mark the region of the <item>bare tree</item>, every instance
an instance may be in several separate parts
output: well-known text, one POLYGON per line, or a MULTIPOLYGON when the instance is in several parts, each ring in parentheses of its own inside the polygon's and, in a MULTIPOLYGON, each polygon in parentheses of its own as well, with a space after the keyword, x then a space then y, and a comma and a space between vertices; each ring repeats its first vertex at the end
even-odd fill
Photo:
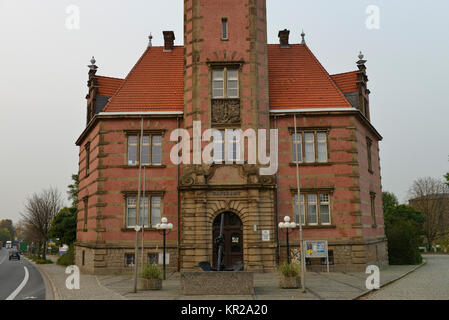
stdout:
POLYGON ((434 178, 428 177, 415 180, 409 192, 411 198, 410 201, 410 205, 420 212, 426 217, 426 221, 424 225, 425 233, 429 247, 431 247, 433 241, 437 238, 439 234, 444 233, 449 227, 449 187, 444 182, 434 178))
POLYGON ((38 256, 40 256, 41 247, 43 244, 42 258, 46 260, 46 252, 48 237, 48 233, 53 219, 62 207, 62 202, 60 192, 53 188, 45 190, 38 194, 33 194, 27 201, 25 205, 25 212, 21 215, 28 235, 39 243, 38 256))

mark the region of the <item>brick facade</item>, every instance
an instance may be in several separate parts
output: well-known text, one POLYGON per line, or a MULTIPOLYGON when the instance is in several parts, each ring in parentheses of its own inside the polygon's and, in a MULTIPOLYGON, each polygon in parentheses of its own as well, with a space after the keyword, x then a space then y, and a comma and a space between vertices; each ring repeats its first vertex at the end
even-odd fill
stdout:
MULTIPOLYGON (((127 165, 128 137, 131 132, 139 132, 143 117, 145 134, 157 133, 162 136, 162 166, 146 166, 146 195, 159 194, 162 198, 162 214, 175 226, 166 238, 170 256, 169 271, 198 269, 198 263, 204 261, 214 262, 213 222, 222 213, 231 212, 241 220, 242 252, 246 270, 273 271, 285 258, 285 235, 276 227, 285 215, 295 217, 296 169, 292 156, 293 114, 297 114, 297 131, 325 131, 328 151, 326 162, 300 163, 301 190, 305 192, 324 192, 329 195, 330 224, 304 226, 304 239, 328 240, 334 263, 332 270, 363 270, 368 263, 382 265, 388 263, 382 208, 379 148, 381 137, 369 122, 368 96, 366 71, 362 59, 352 86, 338 88, 338 81, 345 81, 345 77, 331 78, 304 44, 279 49, 279 45, 267 45, 266 0, 230 0, 225 3, 207 0, 185 0, 184 47, 167 45, 173 50, 149 47, 125 81, 114 80, 117 90, 102 112, 92 115, 97 90, 96 67, 91 67, 88 100, 89 119, 87 127, 78 140, 80 181, 76 253, 76 264, 85 272, 99 274, 133 271, 125 265, 125 254, 134 254, 136 232, 126 226, 126 197, 138 191, 138 167, 127 165), (238 165, 172 164, 169 155, 176 142, 170 141, 170 135, 176 128, 184 128, 193 136, 193 121, 201 121, 202 129, 278 129, 279 167, 276 176, 262 176, 259 172, 260 165, 238 165), (238 99, 213 99, 211 82, 213 70, 228 67, 238 70, 238 99), (301 98, 302 87, 288 88, 295 81, 283 80, 274 70, 289 72, 293 65, 284 65, 290 54, 301 57, 293 61, 314 79, 306 90, 307 98, 301 98), (179 64, 183 55, 183 106, 179 106, 178 89, 171 91, 179 79, 179 64), (218 122, 213 110, 227 111, 239 109, 232 122, 218 122), (169 77, 167 88, 152 78, 150 83, 144 72, 169 77), (155 72, 154 59, 164 59, 175 66, 155 72), (228 22, 229 39, 221 39, 222 18, 228 22), (367 142, 371 147, 371 168, 368 162, 367 142), (269 230, 270 238, 262 240, 262 230, 269 230), (154 96, 166 89, 159 99, 154 96), (173 102, 168 101, 174 95, 173 102)), ((162 235, 152 227, 145 229, 145 253, 143 262, 139 252, 139 263, 146 262, 148 254, 159 254, 162 250, 162 235)), ((298 228, 290 233, 291 248, 299 247, 298 228)), ((318 268, 319 261, 312 260, 310 268, 318 268)))

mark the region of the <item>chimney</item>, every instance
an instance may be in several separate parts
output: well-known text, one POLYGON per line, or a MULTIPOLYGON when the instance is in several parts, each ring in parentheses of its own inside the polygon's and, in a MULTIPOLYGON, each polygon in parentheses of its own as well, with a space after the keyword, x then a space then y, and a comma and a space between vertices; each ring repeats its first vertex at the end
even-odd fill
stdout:
POLYGON ((289 41, 289 39, 290 31, 286 29, 279 31, 278 35, 280 43, 280 47, 283 48, 290 48, 289 41))
POLYGON ((164 52, 169 52, 173 51, 174 45, 175 36, 173 31, 163 31, 164 41, 164 52))

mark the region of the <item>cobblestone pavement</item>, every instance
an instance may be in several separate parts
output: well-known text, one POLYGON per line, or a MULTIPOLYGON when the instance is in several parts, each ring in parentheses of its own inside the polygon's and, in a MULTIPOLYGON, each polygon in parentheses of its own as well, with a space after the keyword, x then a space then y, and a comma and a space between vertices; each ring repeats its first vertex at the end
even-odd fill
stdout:
MULTIPOLYGON (((365 287, 365 282, 368 275, 362 272, 354 273, 341 273, 333 272, 329 273, 307 272, 306 277, 306 284, 307 292, 303 293, 301 289, 279 289, 279 281, 277 273, 254 274, 255 295, 249 296, 180 296, 180 278, 179 273, 170 274, 163 284, 163 289, 156 291, 143 291, 133 292, 133 275, 96 275, 80 274, 80 290, 68 290, 64 284, 68 276, 65 272, 65 267, 54 264, 38 266, 44 276, 48 278, 53 288, 55 298, 65 300, 118 300, 122 299, 137 300, 200 300, 204 299, 213 300, 255 300, 259 299, 268 300, 324 300, 328 299, 347 300, 354 299, 367 291, 365 287)), ((381 269, 381 285, 402 276, 406 273, 416 268, 416 266, 389 266, 381 269)))
POLYGON ((401 300, 449 300, 449 255, 423 255, 423 258, 427 261, 426 265, 405 277, 368 296, 367 299, 378 300, 396 299, 401 300))

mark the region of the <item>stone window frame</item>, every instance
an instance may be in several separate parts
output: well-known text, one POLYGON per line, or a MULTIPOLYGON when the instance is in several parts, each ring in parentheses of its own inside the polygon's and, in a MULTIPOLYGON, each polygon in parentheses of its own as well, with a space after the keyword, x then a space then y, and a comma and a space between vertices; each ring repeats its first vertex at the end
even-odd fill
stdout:
POLYGON ((88 230, 87 224, 88 222, 88 196, 85 196, 83 199, 83 206, 84 204, 83 213, 83 232, 87 232, 88 230))
MULTIPOLYGON (((303 221, 302 228, 335 228, 333 216, 333 198, 334 188, 325 188, 307 189, 305 188, 300 190, 301 195, 304 195, 304 216, 306 221, 303 221), (314 194, 317 196, 317 200, 316 204, 317 208, 317 224, 309 224, 307 220, 308 220, 307 203, 307 195, 314 194), (324 224, 321 222, 320 201, 320 194, 329 194, 329 223, 324 224)), ((294 220, 298 224, 296 228, 299 228, 299 223, 296 217, 296 203, 295 199, 297 194, 297 189, 291 188, 292 198, 292 205, 294 220)))
POLYGON ((230 99, 239 100, 240 98, 241 90, 240 85, 241 87, 241 80, 242 67, 245 61, 234 61, 230 62, 224 61, 217 61, 215 62, 209 62, 209 70, 210 68, 209 76, 210 92, 210 96, 212 100, 223 99, 230 99), (217 70, 223 70, 223 97, 214 97, 213 88, 213 71, 217 70), (228 97, 227 91, 228 79, 227 74, 227 70, 237 70, 237 87, 238 93, 236 97, 228 97))
MULTIPOLYGON (((163 162, 163 155, 164 137, 166 132, 165 128, 160 130, 143 130, 143 136, 150 136, 149 151, 149 163, 147 164, 142 163, 142 167, 160 168, 164 168, 165 166, 163 162), (161 136, 161 164, 153 164, 152 161, 153 136, 161 136)), ((126 140, 125 165, 127 167, 135 168, 139 166, 140 151, 140 141, 141 141, 140 137, 141 131, 139 130, 125 130, 126 140), (137 155, 136 164, 129 164, 129 136, 137 136, 137 155)))
POLYGON ((222 25, 221 31, 221 40, 226 41, 230 40, 229 39, 229 21, 228 17, 222 17, 221 21, 222 25))
MULTIPOLYGON (((151 231, 158 230, 152 226, 151 217, 152 213, 151 212, 152 209, 151 202, 152 197, 161 197, 161 203, 160 208, 161 218, 163 217, 164 207, 164 202, 163 200, 165 195, 165 191, 146 191, 145 193, 141 192, 141 197, 148 197, 148 225, 143 229, 146 231, 151 231)), ((127 201, 129 197, 136 197, 136 205, 137 203, 137 197, 138 191, 122 191, 124 202, 123 227, 121 230, 124 231, 134 231, 134 226, 127 227, 127 201)), ((137 209, 136 211, 136 223, 137 221, 137 209)))
MULTIPOLYGON (((298 162, 299 165, 323 165, 330 164, 330 156, 329 143, 330 127, 297 127, 296 133, 301 135, 301 162, 298 162), (313 162, 305 162, 305 133, 314 133, 314 150, 315 158, 313 162), (326 133, 326 161, 321 161, 323 162, 318 161, 318 145, 317 134, 320 133, 326 133)), ((290 134, 291 158, 291 164, 296 166, 296 162, 294 159, 295 151, 293 147, 293 139, 295 132, 295 127, 289 127, 288 129, 290 134)))
POLYGON ((91 151, 90 149, 91 143, 90 141, 86 143, 84 147, 85 151, 85 160, 86 164, 85 165, 85 169, 86 177, 88 177, 90 173, 89 168, 90 170, 90 155, 91 151))
POLYGON ((376 215, 375 201, 376 197, 377 196, 375 192, 370 192, 370 209, 372 221, 372 228, 377 228, 376 215))
POLYGON ((368 173, 369 171, 372 175, 373 174, 372 159, 372 147, 373 143, 371 138, 367 137, 366 138, 367 153, 368 167, 368 173))

